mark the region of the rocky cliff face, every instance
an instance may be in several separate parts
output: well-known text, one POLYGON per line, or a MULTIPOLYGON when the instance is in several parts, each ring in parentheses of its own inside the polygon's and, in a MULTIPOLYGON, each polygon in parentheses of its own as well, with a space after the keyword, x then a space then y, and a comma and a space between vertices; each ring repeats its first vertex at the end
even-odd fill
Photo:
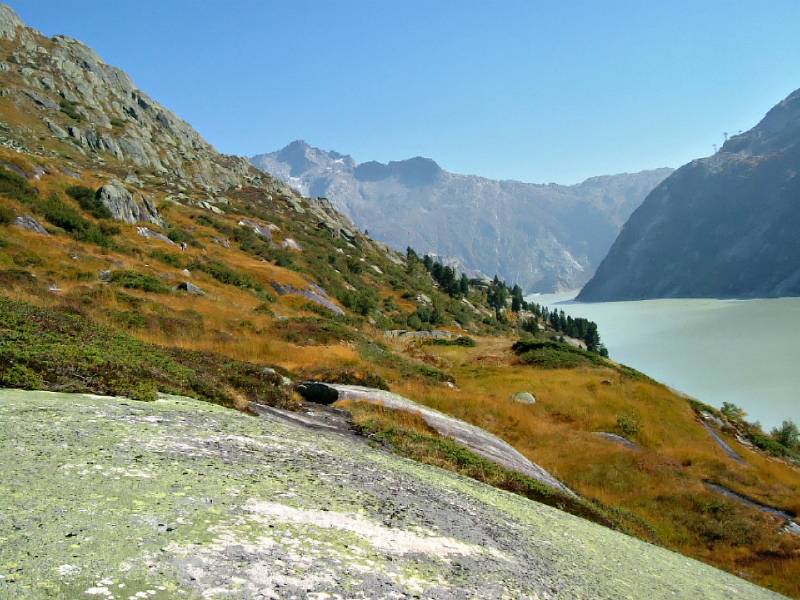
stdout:
POLYGON ((279 151, 252 157, 252 163, 309 196, 325 196, 360 227, 368 229, 371 235, 399 249, 411 246, 419 251, 436 254, 471 274, 499 275, 505 279, 517 282, 529 291, 550 291, 575 288, 587 281, 607 251, 622 224, 652 188, 672 171, 667 169, 592 178, 574 186, 528 184, 515 181, 497 181, 475 176, 449 173, 432 160, 420 157, 384 164, 372 161, 358 164, 349 156, 317 149, 297 140, 279 151))
MULTIPOLYGON (((223 193, 248 188, 256 188, 267 194, 267 198, 284 201, 294 212, 308 211, 323 222, 326 229, 350 233, 353 225, 327 202, 309 202, 288 186, 253 167, 246 158, 220 154, 188 124, 140 90, 125 72, 104 62, 96 52, 77 40, 60 35, 49 38, 24 24, 9 6, 0 5, 0 145, 32 157, 57 160, 66 174, 77 178, 88 168, 106 185, 100 199, 117 219, 127 222, 147 222, 163 225, 152 202, 159 200, 209 207, 227 202, 223 193)), ((5 167, 17 169, 14 164, 8 163, 5 167)))
POLYGON ((800 89, 773 108, 756 127, 727 141, 718 153, 683 166, 656 188, 633 214, 595 275, 578 296, 581 301, 597 301, 673 297, 709 297, 744 298, 800 295, 800 204, 800 176, 800 89))

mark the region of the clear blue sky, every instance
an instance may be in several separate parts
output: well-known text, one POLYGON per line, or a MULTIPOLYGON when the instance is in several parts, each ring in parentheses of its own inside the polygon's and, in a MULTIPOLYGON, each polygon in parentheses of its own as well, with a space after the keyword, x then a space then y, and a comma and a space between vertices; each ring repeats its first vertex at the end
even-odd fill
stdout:
POLYGON ((706 0, 487 1, 376 1, 9 0, 25 21, 49 35, 64 33, 93 46, 107 62, 124 68, 142 89, 190 122, 221 151, 246 155, 274 150, 297 138, 353 155, 357 161, 400 159, 418 155, 432 157, 448 170, 529 181, 571 183, 592 175, 678 165, 709 153, 725 132, 751 128, 770 107, 800 85, 800 4, 799 0, 739 1, 706 0))

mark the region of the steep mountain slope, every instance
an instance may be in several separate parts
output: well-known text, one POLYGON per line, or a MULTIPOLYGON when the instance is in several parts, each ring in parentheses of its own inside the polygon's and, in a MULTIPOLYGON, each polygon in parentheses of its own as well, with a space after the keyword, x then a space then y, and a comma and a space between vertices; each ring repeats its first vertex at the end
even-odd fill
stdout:
MULTIPOLYGON (((787 516, 800 512, 800 472, 740 441, 716 415, 715 430, 745 462, 730 460, 697 419, 715 409, 690 403, 642 374, 561 341, 541 317, 503 302, 505 287, 470 284, 446 287, 415 254, 400 255, 361 233, 328 203, 303 197, 240 158, 221 156, 183 123, 141 93, 78 41, 45 37, 23 26, 6 7, 0 14, 0 331, 0 387, 125 396, 126 401, 34 394, 0 399, 0 428, 14 426, 0 440, 0 453, 14 453, 14 475, 0 479, 0 540, 0 577, 0 597, 83 596, 88 584, 105 597, 150 593, 171 599, 176 581, 188 589, 233 583, 232 575, 251 568, 255 579, 244 584, 270 590, 262 562, 313 556, 300 575, 319 572, 349 549, 368 550, 353 529, 398 533, 395 524, 412 524, 416 536, 459 539, 458 530, 503 531, 517 519, 482 507, 485 498, 503 496, 513 516, 529 514, 532 499, 706 562, 778 591, 800 596, 800 537, 787 534, 787 516), (298 397, 307 381, 381 388, 487 431, 575 492, 570 496, 468 449, 410 413, 357 402, 330 409, 347 431, 328 437, 324 422, 285 429, 253 412, 303 423, 324 412, 298 397), (247 534, 229 529, 228 508, 243 518, 242 491, 253 491, 290 522, 252 522, 247 534), (425 504, 425 512, 405 511, 397 491, 398 468, 429 474, 412 505, 425 504), (469 497, 451 514, 437 514, 430 487, 453 499, 452 485, 479 490, 478 506, 469 497), (131 566, 122 592, 95 578, 91 566, 116 572, 131 566), (767 514, 707 487, 707 480, 779 511, 767 514), (315 504, 322 486, 325 501, 366 508, 360 518, 315 504), (339 478, 348 445, 358 448, 353 480, 339 478), (165 427, 162 393, 194 398, 169 401, 178 413, 165 427), (308 516, 346 524, 344 532, 317 531, 308 516), (433 470, 391 457, 390 451, 439 468, 433 470), (157 561, 132 564, 124 559, 132 554, 157 561), (69 509, 53 509, 56 494, 69 509), (187 451, 180 438, 202 445, 187 451), (274 529, 287 534, 271 545, 274 529), (362 450, 365 435, 376 448, 362 450), (178 579, 157 582, 167 571, 178 579)), ((608 567, 605 540, 631 542, 608 532, 587 539, 587 581, 602 580, 592 595, 612 597, 628 576, 608 567)), ((423 558, 413 570, 391 547, 391 561, 368 553, 366 561, 353 563, 357 580, 389 573, 429 585, 431 563, 423 558)), ((712 569, 699 569, 699 588, 747 587, 712 569)), ((461 556, 444 575, 457 585, 483 566, 461 556)), ((512 559, 509 585, 534 578, 533 561, 512 559)), ((550 536, 521 522, 532 537, 530 555, 545 557, 550 536)), ((572 581, 561 579, 545 596, 570 596, 572 581)), ((685 565, 687 560, 657 551, 660 565, 685 565)), ((670 582, 649 574, 642 584, 668 591, 670 582)), ((552 554, 573 556, 573 545, 555 546, 552 554)), ((578 524, 575 535, 598 530, 578 524)))
POLYGON ((612 243, 621 225, 642 200, 671 170, 666 168, 638 173, 595 177, 573 186, 528 184, 515 181, 499 181, 447 172, 432 160, 420 157, 384 164, 375 161, 358 164, 349 156, 314 148, 301 141, 295 141, 279 151, 252 157, 253 164, 308 195, 328 197, 339 210, 376 238, 398 249, 409 246, 446 258, 469 273, 495 275, 518 282, 526 291, 550 291, 576 288, 588 280, 612 243))
POLYGON ((744 298, 800 295, 800 176, 800 90, 794 92, 768 112, 761 122, 752 129, 729 139, 715 155, 693 161, 679 169, 657 187, 631 216, 592 280, 584 287, 578 298, 584 301, 594 301, 676 297, 709 297, 744 298))

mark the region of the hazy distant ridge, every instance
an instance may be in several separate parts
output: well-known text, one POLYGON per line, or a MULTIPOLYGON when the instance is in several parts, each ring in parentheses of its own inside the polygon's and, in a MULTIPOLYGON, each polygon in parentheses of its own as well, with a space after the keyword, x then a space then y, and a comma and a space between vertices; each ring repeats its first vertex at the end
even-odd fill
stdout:
POLYGON ((313 147, 302 141, 295 141, 279 151, 251 157, 254 165, 284 180, 307 196, 326 196, 359 226, 368 230, 372 236, 402 250, 409 245, 422 252, 430 252, 449 259, 471 273, 498 274, 505 279, 518 282, 528 291, 552 291, 579 287, 589 279, 607 251, 625 220, 651 190, 672 171, 666 168, 637 173, 594 177, 576 185, 534 184, 450 173, 428 158, 417 157, 385 164, 373 161, 358 164, 350 156, 313 147))

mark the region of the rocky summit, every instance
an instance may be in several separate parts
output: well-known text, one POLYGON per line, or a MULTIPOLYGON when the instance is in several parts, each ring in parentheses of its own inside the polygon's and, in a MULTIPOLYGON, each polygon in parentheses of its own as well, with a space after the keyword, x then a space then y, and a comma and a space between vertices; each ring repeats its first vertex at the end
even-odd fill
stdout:
POLYGON ((385 164, 374 161, 357 164, 350 156, 316 148, 297 140, 279 151, 251 157, 253 164, 307 195, 327 197, 342 212, 377 239, 403 251, 407 246, 433 254, 473 276, 498 275, 518 283, 527 291, 549 292, 580 287, 591 277, 627 218, 653 188, 672 172, 667 168, 628 174, 594 177, 576 185, 538 184, 496 180, 448 172, 429 158, 417 157, 385 164))
POLYGON ((731 137, 714 156, 692 161, 679 169, 654 189, 628 221, 592 280, 584 287, 578 298, 584 301, 595 301, 685 297, 746 298, 800 295, 800 213, 797 202, 800 192, 800 93, 799 89, 779 103, 751 130, 731 137))

